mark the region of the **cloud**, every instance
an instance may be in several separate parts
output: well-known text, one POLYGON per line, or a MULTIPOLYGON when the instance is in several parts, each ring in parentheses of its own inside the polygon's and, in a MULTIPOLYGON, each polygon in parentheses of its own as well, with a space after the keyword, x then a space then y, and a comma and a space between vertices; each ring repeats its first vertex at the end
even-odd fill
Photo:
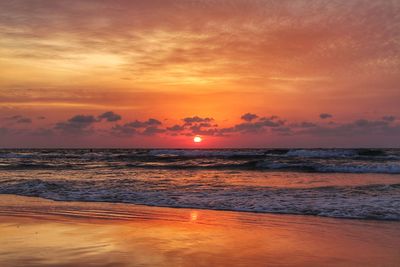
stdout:
POLYGON ((255 114, 249 113, 247 113, 243 115, 242 114, 241 119, 249 122, 259 117, 255 114))
POLYGON ((104 119, 109 122, 113 122, 121 120, 122 117, 119 115, 111 111, 107 111, 109 112, 106 112, 98 116, 99 119, 102 120, 104 119))
POLYGON ((136 129, 125 124, 126 125, 117 125, 112 128, 111 131, 112 134, 118 136, 129 136, 133 135, 137 133, 137 131, 136 129))
POLYGON ((391 125, 391 122, 386 120, 377 120, 359 119, 349 123, 337 123, 330 127, 326 126, 322 126, 318 125, 314 127, 306 129, 297 133, 302 134, 309 134, 321 137, 328 136, 351 136, 356 137, 376 135, 391 136, 396 134, 400 134, 400 125, 391 125))
POLYGON ((152 118, 147 119, 149 120, 143 121, 135 120, 135 121, 127 123, 123 125, 117 125, 113 127, 111 131, 114 135, 121 136, 129 136, 137 134, 140 135, 154 135, 160 133, 162 133, 166 131, 165 129, 159 128, 162 124, 159 120, 152 118))
MULTIPOLYGON (((247 114, 256 115, 252 113, 247 113, 238 118, 239 123, 220 127, 213 118, 196 116, 183 118, 181 124, 177 124, 165 125, 157 118, 151 118, 143 120, 135 120, 125 123, 102 124, 102 121, 114 121, 119 115, 109 111, 96 116, 80 114, 71 117, 67 120, 56 123, 52 128, 21 129, 15 125, 15 128, 9 127, 0 127, 0 135, 8 138, 13 135, 24 136, 32 138, 47 137, 61 138, 71 133, 75 139, 81 135, 96 137, 108 135, 118 137, 145 136, 158 136, 162 138, 169 136, 192 136, 196 135, 220 137, 239 137, 249 135, 255 138, 271 137, 294 138, 298 139, 316 137, 320 140, 349 140, 366 138, 387 140, 400 134, 400 125, 394 116, 385 115, 377 119, 363 118, 351 121, 330 123, 326 123, 322 121, 292 121, 276 116, 244 116, 247 114)), ((8 120, 17 121, 25 117, 18 115, 6 118, 8 120)))
POLYGON ((187 117, 181 120, 183 120, 186 126, 187 125, 191 125, 195 123, 208 123, 213 121, 215 119, 211 118, 207 118, 209 117, 203 118, 202 118, 198 116, 194 116, 192 117, 187 117))
POLYGON ((163 133, 167 130, 163 129, 162 129, 155 127, 154 127, 150 126, 152 127, 148 127, 142 132, 141 133, 142 135, 146 135, 149 136, 161 133, 163 133))
POLYGON ((15 122, 18 123, 28 123, 28 124, 32 123, 32 119, 28 118, 22 118, 20 119, 19 119, 15 122))
POLYGON ((12 121, 15 123, 22 124, 28 124, 32 123, 32 119, 31 119, 28 117, 27 117, 20 115, 17 115, 13 116, 5 118, 5 120, 12 121))
POLYGON ((176 125, 169 127, 165 128, 169 131, 176 132, 183 131, 185 129, 184 126, 183 126, 176 124, 176 125))
POLYGON ((68 120, 71 123, 79 124, 83 124, 83 125, 87 124, 89 125, 94 123, 98 121, 93 117, 95 116, 89 115, 77 115, 68 120))
POLYGON ((98 121, 94 116, 90 115, 77 115, 64 122, 60 122, 55 125, 54 129, 62 131, 68 133, 79 134, 83 133, 88 132, 88 128, 98 121))
POLYGON ((326 119, 331 118, 334 116, 328 113, 322 113, 318 116, 322 119, 326 119))
POLYGON ((208 135, 206 136, 220 135, 219 129, 215 127, 217 127, 217 125, 215 125, 208 123, 198 123, 200 124, 192 125, 193 126, 189 127, 190 133, 190 135, 208 135))
POLYGON ((263 132, 269 128, 280 127, 284 125, 285 121, 280 119, 276 116, 273 116, 269 117, 263 117, 259 118, 256 120, 253 119, 252 121, 243 123, 237 124, 232 127, 224 128, 219 130, 220 135, 221 134, 234 133, 258 133, 263 132))
POLYGON ((305 121, 300 123, 295 123, 291 125, 292 127, 297 128, 308 128, 315 127, 319 126, 317 124, 312 122, 305 121))
POLYGON ((163 124, 158 120, 153 118, 151 118, 146 121, 140 121, 136 120, 132 122, 125 124, 125 126, 133 128, 141 128, 150 127, 159 126, 163 124))
POLYGON ((167 128, 168 131, 172 132, 172 135, 176 135, 178 134, 187 136, 200 135, 209 135, 207 136, 215 135, 219 135, 218 125, 214 123, 214 119, 209 117, 204 117, 195 116, 191 117, 187 117, 182 119, 183 123, 183 125, 175 125, 171 128, 167 128))
POLYGON ((54 129, 62 131, 68 133, 73 133, 77 134, 82 133, 88 133, 92 131, 91 126, 104 120, 108 122, 115 122, 121 120, 121 116, 111 111, 102 113, 98 116, 88 115, 76 115, 71 118, 65 122, 60 122, 55 125, 54 129))
POLYGON ((383 116, 382 119, 382 120, 390 122, 394 122, 396 119, 396 117, 391 115, 387 116, 383 116))
POLYGON ((214 123, 214 118, 194 116, 192 117, 186 117, 182 119, 183 123, 182 125, 178 124, 165 128, 165 132, 170 135, 176 136, 177 135, 191 136, 196 135, 219 135, 218 125, 214 123))

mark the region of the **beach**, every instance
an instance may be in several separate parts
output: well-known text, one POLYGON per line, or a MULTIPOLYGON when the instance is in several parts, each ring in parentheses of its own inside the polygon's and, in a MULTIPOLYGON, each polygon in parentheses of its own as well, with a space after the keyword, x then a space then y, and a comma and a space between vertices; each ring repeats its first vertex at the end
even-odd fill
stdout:
POLYGON ((0 266, 202 266, 399 266, 400 262, 400 223, 396 221, 383 221, 325 218, 314 216, 267 214, 240 212, 152 207, 129 204, 52 201, 38 198, 9 195, 0 195, 0 266))

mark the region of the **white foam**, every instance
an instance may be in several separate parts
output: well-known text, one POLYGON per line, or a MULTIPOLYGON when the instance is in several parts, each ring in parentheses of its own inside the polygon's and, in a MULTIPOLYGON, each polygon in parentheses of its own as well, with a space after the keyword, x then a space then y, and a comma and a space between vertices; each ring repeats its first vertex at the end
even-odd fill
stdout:
POLYGON ((317 149, 313 150, 307 149, 308 150, 302 149, 298 149, 300 150, 291 150, 286 153, 286 156, 291 157, 315 158, 320 158, 341 157, 347 157, 356 155, 356 152, 353 150, 346 150, 340 149, 336 150, 334 149, 330 150, 322 149, 317 149))
POLYGON ((339 165, 332 165, 320 166, 316 167, 316 171, 327 172, 352 173, 381 173, 396 174, 400 174, 400 164, 398 163, 392 162, 394 163, 373 163, 354 165, 347 164, 339 165))
POLYGON ((16 158, 31 158, 32 156, 32 154, 24 154, 18 153, 20 154, 14 153, 2 153, 1 155, 0 153, 0 158, 11 158, 9 159, 16 158))
POLYGON ((111 181, 107 179, 97 181, 79 180, 61 181, 33 179, 29 180, 17 180, 0 182, 0 193, 42 197, 56 200, 79 201, 95 201, 120 202, 158 206, 183 207, 223 210, 297 214, 349 218, 392 220, 400 220, 400 184, 385 184, 358 186, 334 186, 315 188, 283 188, 236 186, 225 186, 223 190, 219 190, 211 184, 202 184, 201 181, 186 183, 180 182, 180 187, 172 182, 155 182, 150 180, 138 182, 134 179, 123 179, 111 181))
POLYGON ((157 156, 161 157, 164 156, 187 157, 223 157, 244 156, 260 156, 264 155, 264 153, 259 151, 242 151, 236 150, 238 151, 232 150, 182 150, 174 150, 168 149, 166 150, 153 150, 149 151, 149 155, 152 156, 157 156))
POLYGON ((342 162, 333 163, 327 162, 303 162, 299 163, 295 162, 279 162, 259 161, 256 166, 262 169, 262 168, 274 170, 297 170, 299 171, 306 170, 325 173, 371 173, 394 174, 400 174, 400 162, 350 162, 352 163, 342 162))

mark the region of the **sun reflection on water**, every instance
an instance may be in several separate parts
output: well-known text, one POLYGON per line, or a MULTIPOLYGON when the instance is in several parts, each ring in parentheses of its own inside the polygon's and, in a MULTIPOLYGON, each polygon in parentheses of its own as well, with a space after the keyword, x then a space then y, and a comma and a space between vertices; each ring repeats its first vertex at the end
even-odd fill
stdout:
POLYGON ((191 211, 190 214, 190 222, 196 222, 198 218, 198 212, 196 211, 191 211))

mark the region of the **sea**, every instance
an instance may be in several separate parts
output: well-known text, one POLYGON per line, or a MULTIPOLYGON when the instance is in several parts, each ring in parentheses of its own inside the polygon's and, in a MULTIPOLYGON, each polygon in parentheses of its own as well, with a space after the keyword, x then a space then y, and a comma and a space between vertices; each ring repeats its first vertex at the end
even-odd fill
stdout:
POLYGON ((266 213, 293 214, 332 217, 348 219, 387 220, 400 221, 400 149, 195 149, 8 149, 0 151, 0 194, 9 194, 38 197, 60 201, 129 203, 143 205, 179 208, 191 208, 266 213))

